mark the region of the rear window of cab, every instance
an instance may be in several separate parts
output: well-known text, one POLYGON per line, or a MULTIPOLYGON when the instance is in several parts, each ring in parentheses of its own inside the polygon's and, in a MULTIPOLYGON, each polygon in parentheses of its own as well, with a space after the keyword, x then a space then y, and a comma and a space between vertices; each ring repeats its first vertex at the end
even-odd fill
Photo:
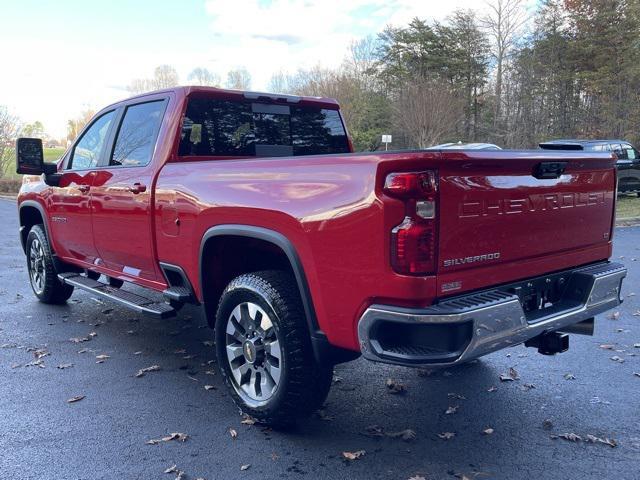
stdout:
POLYGON ((189 100, 182 124, 179 151, 179 156, 234 156, 245 157, 288 156, 349 153, 349 145, 344 126, 337 110, 310 107, 200 98, 193 98, 189 100))

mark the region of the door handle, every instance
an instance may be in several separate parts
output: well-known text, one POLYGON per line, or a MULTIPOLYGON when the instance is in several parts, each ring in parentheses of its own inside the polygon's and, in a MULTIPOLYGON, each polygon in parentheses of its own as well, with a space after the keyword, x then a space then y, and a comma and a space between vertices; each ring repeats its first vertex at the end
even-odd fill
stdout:
POLYGON ((134 186, 129 187, 129 191, 134 194, 137 194, 142 193, 146 191, 146 185, 137 182, 132 185, 134 186))
POLYGON ((77 188, 79 191, 83 193, 87 193, 90 189, 90 185, 82 184, 83 185, 78 185, 77 188))

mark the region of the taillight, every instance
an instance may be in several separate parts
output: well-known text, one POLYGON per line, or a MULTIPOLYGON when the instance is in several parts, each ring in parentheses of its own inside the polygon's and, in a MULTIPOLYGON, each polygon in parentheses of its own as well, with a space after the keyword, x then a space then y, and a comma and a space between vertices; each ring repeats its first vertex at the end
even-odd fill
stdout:
POLYGON ((391 234, 391 265, 396 272, 404 274, 422 275, 432 273, 436 270, 436 200, 437 188, 436 173, 432 171, 393 173, 386 176, 384 190, 389 195, 404 200, 405 204, 405 217, 402 223, 393 228, 391 234))

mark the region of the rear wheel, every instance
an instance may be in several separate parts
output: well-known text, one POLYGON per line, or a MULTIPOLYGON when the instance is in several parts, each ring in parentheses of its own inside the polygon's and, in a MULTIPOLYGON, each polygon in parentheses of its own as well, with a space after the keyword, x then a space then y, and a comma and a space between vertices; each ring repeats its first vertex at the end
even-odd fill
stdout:
POLYGON ((37 298, 44 303, 57 304, 61 304, 66 302, 73 292, 73 287, 62 283, 58 280, 51 249, 43 226, 39 224, 32 227, 28 235, 26 245, 27 262, 30 281, 32 289, 37 298))
POLYGON ((288 273, 277 271, 263 271, 239 276, 229 284, 222 295, 216 317, 215 333, 218 365, 236 403, 241 410, 262 422, 274 426, 287 426, 298 418, 307 416, 322 405, 330 389, 333 370, 332 366, 318 365, 314 358, 302 306, 295 281, 288 273))

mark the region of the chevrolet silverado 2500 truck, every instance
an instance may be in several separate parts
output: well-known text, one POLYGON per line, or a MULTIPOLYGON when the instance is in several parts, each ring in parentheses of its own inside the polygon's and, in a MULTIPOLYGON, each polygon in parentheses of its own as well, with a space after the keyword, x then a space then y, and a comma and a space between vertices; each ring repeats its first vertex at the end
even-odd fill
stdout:
POLYGON ((218 365, 239 408, 267 424, 285 424, 320 407, 329 391, 334 364, 363 355, 366 359, 408 366, 438 367, 455 365, 521 342, 549 355, 568 349, 568 332, 591 334, 594 316, 618 305, 625 268, 611 261, 616 181, 615 157, 608 153, 581 152, 428 150, 354 154, 337 103, 330 99, 231 91, 200 87, 181 87, 131 98, 100 110, 57 164, 45 164, 38 139, 17 140, 17 168, 25 177, 18 199, 21 238, 34 294, 45 303, 64 303, 76 287, 150 315, 166 318, 188 303, 201 305, 214 332, 218 365), (124 289, 125 281, 146 289, 124 289))

